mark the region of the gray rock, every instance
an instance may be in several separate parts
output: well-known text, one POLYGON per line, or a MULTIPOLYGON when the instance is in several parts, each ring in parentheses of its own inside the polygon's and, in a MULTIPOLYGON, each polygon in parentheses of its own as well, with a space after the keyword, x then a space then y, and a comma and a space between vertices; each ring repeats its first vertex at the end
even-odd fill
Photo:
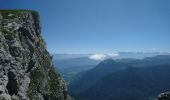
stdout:
POLYGON ((55 72, 53 67, 52 60, 46 48, 45 42, 44 41, 41 36, 40 31, 39 20, 38 15, 36 12, 32 11, 14 11, 15 13, 11 10, 9 14, 8 15, 4 15, 8 13, 9 12, 3 13, 5 11, 0 11, 0 100, 56 100, 71 100, 71 97, 68 96, 65 81, 61 78, 59 77, 58 73, 55 72))
POLYGON ((158 100, 170 100, 170 92, 165 92, 158 95, 158 100))

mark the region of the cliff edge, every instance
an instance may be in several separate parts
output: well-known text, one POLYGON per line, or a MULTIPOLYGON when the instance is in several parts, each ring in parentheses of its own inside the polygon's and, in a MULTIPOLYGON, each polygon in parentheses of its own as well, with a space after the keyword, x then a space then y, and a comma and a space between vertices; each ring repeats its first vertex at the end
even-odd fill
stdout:
POLYGON ((158 95, 158 100, 170 100, 170 92, 165 92, 158 95))
POLYGON ((52 62, 52 58, 46 48, 46 45, 44 41, 41 36, 40 32, 39 17, 37 12, 28 10, 0 10, 0 100, 70 100, 70 98, 67 94, 67 90, 65 82, 63 80, 58 73, 55 72, 52 62))

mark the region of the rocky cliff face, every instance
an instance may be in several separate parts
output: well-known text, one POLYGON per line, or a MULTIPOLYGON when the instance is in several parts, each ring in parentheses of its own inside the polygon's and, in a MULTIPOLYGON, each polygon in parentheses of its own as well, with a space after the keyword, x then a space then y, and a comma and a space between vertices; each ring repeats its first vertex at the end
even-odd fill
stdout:
POLYGON ((170 100, 170 92, 164 92, 166 93, 162 93, 158 95, 158 100, 170 100))
POLYGON ((51 61, 53 57, 50 57, 49 53, 46 48, 46 46, 42 38, 40 33, 39 18, 37 13, 33 11, 23 10, 1 10, 0 13, 0 100, 70 100, 70 99, 67 94, 67 90, 65 82, 63 81, 59 75, 55 71, 53 65, 51 61))

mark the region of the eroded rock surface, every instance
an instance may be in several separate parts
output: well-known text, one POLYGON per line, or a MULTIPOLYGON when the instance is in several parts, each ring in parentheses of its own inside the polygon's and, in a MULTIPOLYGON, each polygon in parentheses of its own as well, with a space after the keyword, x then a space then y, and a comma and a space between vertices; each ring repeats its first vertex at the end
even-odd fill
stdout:
POLYGON ((44 41, 41 36, 40 32, 39 17, 37 13, 33 11, 23 10, 1 10, 0 13, 0 100, 70 100, 70 97, 68 97, 67 92, 66 84, 65 83, 59 75, 55 71, 53 65, 51 61, 52 59, 49 54, 49 53, 46 48, 46 45, 44 41))
POLYGON ((159 94, 158 99, 159 100, 170 100, 170 92, 167 92, 159 94))

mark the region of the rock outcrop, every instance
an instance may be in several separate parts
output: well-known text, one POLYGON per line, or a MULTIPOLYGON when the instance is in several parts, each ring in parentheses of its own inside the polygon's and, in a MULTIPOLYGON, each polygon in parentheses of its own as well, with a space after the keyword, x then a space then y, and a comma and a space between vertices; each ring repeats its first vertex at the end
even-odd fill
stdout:
POLYGON ((162 94, 158 95, 158 100, 170 100, 170 92, 166 92, 164 93, 160 93, 162 94))
POLYGON ((46 48, 46 45, 44 41, 41 36, 40 32, 39 17, 37 13, 38 12, 26 10, 0 10, 0 100, 70 100, 70 98, 67 94, 67 90, 65 82, 63 80, 58 73, 55 72, 52 62, 52 58, 46 48))

